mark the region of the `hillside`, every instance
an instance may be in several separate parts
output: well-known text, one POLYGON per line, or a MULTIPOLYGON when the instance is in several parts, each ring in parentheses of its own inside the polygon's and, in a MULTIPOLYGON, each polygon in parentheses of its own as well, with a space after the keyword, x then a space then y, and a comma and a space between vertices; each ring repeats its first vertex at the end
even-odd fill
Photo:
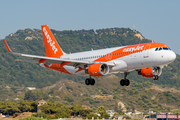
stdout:
POLYGON ((111 75, 107 75, 109 76, 102 78, 104 79, 98 79, 96 85, 92 87, 93 86, 88 86, 84 85, 84 82, 76 82, 69 80, 63 80, 51 86, 40 89, 43 91, 47 92, 52 98, 56 98, 56 101, 70 105, 74 103, 83 105, 87 105, 91 107, 92 108, 96 109, 100 106, 103 105, 108 109, 116 109, 116 104, 119 102, 123 102, 121 103, 125 104, 126 109, 136 109, 145 111, 150 109, 148 108, 150 108, 154 110, 161 110, 159 111, 165 110, 167 111, 174 108, 180 108, 180 91, 173 88, 164 88, 147 81, 148 82, 139 83, 132 80, 132 84, 128 87, 120 87, 118 83, 119 79, 117 76, 111 75))
POLYGON ((136 82, 132 80, 130 81, 132 82, 130 86, 126 87, 120 87, 118 83, 119 79, 117 76, 113 75, 108 75, 102 79, 98 79, 95 85, 93 86, 86 86, 83 81, 75 82, 71 80, 62 80, 50 86, 44 87, 44 88, 33 91, 27 91, 25 94, 24 99, 27 100, 36 100, 45 99, 45 100, 57 103, 63 103, 69 106, 75 104, 86 105, 90 107, 95 110, 102 105, 106 107, 106 109, 115 109, 119 111, 133 110, 135 109, 139 111, 145 111, 147 112, 151 107, 151 110, 160 111, 169 111, 176 108, 180 108, 180 90, 177 90, 173 88, 163 87, 161 87, 152 83, 148 81, 141 83, 136 82))
MULTIPOLYGON (((132 82, 130 87, 122 87, 119 85, 119 81, 123 76, 123 74, 115 74, 114 76, 110 75, 100 78, 96 78, 97 82, 94 87, 90 86, 85 86, 84 81, 87 76, 73 76, 64 74, 46 69, 41 67, 37 64, 24 62, 14 61, 17 59, 26 59, 7 53, 7 52, 3 41, 0 41, 0 79, 1 83, 0 88, 0 100, 5 100, 7 99, 12 100, 17 97, 20 99, 24 99, 24 92, 26 91, 26 87, 34 87, 41 88, 52 96, 50 100, 57 101, 65 102, 66 104, 79 103, 87 104, 93 107, 96 107, 96 103, 97 105, 104 104, 109 101, 109 103, 106 107, 112 108, 117 101, 126 101, 125 105, 132 107, 137 107, 143 109, 142 107, 149 108, 149 107, 159 109, 167 109, 171 107, 173 108, 179 104, 179 99, 180 97, 177 91, 180 90, 180 78, 179 73, 180 61, 180 57, 178 54, 176 60, 169 65, 163 68, 163 72, 158 81, 153 81, 152 79, 144 78, 138 75, 136 71, 132 72, 128 77, 132 82), (171 89, 172 87, 175 92, 170 91, 170 93, 163 88, 171 89), (45 86, 53 86, 51 85, 57 86, 49 89, 45 86), (149 85, 156 86, 153 91, 149 85), (161 87, 164 91, 159 92, 160 89, 156 89, 161 87), (66 85, 63 88, 63 84, 68 84, 69 84, 69 87, 66 85), (106 99, 104 99, 103 95, 107 95, 106 99), (134 100, 132 103, 132 98, 134 100), (93 102, 88 102, 88 100, 93 102), (163 105, 162 100, 164 103, 163 105)), ((151 42, 150 40, 144 38, 141 33, 137 31, 135 32, 128 28, 107 28, 109 29, 90 30, 64 31, 60 31, 52 30, 56 39, 64 51, 67 53, 71 52, 71 53, 83 51, 91 50, 91 48, 96 49, 127 45, 140 43, 151 42)), ((38 55, 45 55, 44 45, 42 37, 41 30, 37 29, 27 29, 23 30, 19 30, 15 33, 9 35, 5 38, 13 51, 21 53, 31 54, 38 55)))

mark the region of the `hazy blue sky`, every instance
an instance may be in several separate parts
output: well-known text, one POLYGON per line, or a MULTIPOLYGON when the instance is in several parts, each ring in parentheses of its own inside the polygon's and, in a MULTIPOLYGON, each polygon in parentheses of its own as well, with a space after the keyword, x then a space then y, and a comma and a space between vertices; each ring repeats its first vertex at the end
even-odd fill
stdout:
POLYGON ((132 25, 136 25, 136 30, 141 32, 144 37, 150 39, 154 40, 155 42, 159 42, 164 43, 171 47, 176 53, 180 54, 179 46, 180 42, 180 0, 88 0, 38 0, 28 0, 30 1, 22 0, 0 0, 0 39, 4 38, 11 33, 15 33, 19 29, 31 28, 31 29, 35 28, 40 29, 42 24, 47 24, 51 29, 60 30, 64 30, 97 29, 117 27, 122 27, 129 28, 133 29, 132 25))

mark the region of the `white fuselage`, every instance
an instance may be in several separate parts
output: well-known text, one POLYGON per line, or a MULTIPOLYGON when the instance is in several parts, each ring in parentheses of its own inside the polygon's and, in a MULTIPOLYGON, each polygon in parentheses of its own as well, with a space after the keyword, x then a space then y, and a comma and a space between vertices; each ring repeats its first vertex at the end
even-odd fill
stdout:
MULTIPOLYGON (((113 59, 113 54, 112 52, 117 50, 125 48, 127 46, 122 46, 124 47, 117 47, 104 49, 88 51, 75 53, 62 55, 61 58, 61 59, 74 60, 93 61, 95 61, 103 63, 103 61, 100 61, 96 60, 106 55, 105 58, 107 61, 104 62, 112 62, 116 65, 113 67, 111 67, 109 73, 122 72, 128 72, 134 70, 143 69, 141 68, 146 68, 154 66, 162 66, 171 63, 176 57, 175 53, 171 50, 169 49, 165 50, 155 51, 156 48, 144 49, 140 50, 137 52, 134 51, 126 52, 127 53, 126 55, 123 51, 116 54, 116 55, 114 53, 114 57, 116 56, 117 58, 118 59, 113 59), (112 53, 112 55, 107 56, 108 53, 112 53), (125 56, 121 57, 121 54, 125 54, 125 56)), ((72 66, 65 65, 64 68, 72 74, 80 75, 84 75, 85 73, 85 71, 83 70, 79 72, 75 72, 79 69, 72 66)), ((147 44, 145 47, 148 46, 147 44)))

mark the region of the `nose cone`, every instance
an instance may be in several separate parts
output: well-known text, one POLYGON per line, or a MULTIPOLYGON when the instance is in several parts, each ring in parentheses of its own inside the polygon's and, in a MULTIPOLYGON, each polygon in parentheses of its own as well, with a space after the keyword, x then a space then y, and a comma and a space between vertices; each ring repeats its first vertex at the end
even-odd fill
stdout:
POLYGON ((170 54, 168 54, 168 58, 170 62, 172 62, 176 59, 176 55, 172 50, 170 54))

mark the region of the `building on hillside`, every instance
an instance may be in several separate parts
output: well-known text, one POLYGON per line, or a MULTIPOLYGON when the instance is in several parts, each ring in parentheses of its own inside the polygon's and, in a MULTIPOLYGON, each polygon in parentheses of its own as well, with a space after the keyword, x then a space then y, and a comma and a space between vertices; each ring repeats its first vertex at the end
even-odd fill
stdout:
POLYGON ((41 99, 38 103, 38 106, 40 106, 48 103, 46 101, 42 99, 42 101, 41 99))
POLYGON ((151 115, 146 117, 148 120, 149 118, 152 119, 153 118, 157 120, 170 120, 171 119, 176 120, 180 120, 180 115, 178 114, 171 114, 165 113, 167 114, 161 114, 151 115))
POLYGON ((110 116, 110 117, 114 116, 115 110, 108 110, 106 111, 110 116))
POLYGON ((40 113, 41 111, 39 107, 38 106, 40 106, 48 103, 46 101, 42 99, 42 101, 41 99, 38 103, 37 109, 37 112, 40 113))
POLYGON ((34 87, 27 87, 28 90, 36 90, 36 88, 34 87))
POLYGON ((17 101, 21 100, 18 98, 13 99, 16 101, 17 101))
POLYGON ((83 105, 81 106, 86 109, 91 109, 89 106, 83 105))

